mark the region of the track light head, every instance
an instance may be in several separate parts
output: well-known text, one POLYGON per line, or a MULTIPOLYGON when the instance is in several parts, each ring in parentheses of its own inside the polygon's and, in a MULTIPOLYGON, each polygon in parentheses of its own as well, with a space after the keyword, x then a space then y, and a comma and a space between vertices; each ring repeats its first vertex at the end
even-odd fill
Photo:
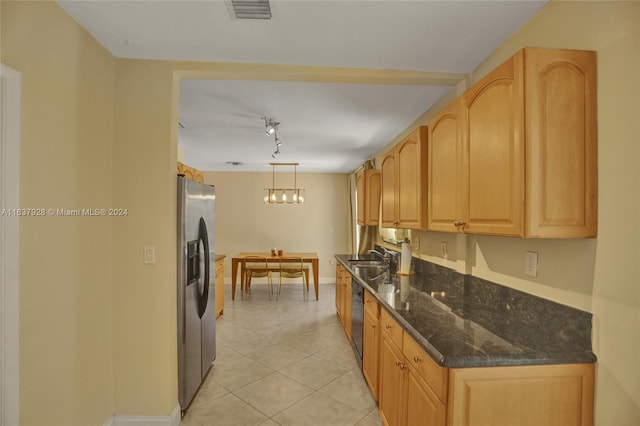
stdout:
POLYGON ((272 118, 268 118, 264 117, 263 118, 265 122, 265 134, 268 136, 274 135, 276 133, 278 126, 281 123, 274 121, 272 118))
POLYGON ((272 156, 274 158, 280 154, 280 148, 282 144, 279 139, 277 133, 280 122, 275 121, 271 118, 267 118, 266 116, 261 118, 265 121, 265 134, 268 136, 273 136, 276 145, 276 149, 272 156))

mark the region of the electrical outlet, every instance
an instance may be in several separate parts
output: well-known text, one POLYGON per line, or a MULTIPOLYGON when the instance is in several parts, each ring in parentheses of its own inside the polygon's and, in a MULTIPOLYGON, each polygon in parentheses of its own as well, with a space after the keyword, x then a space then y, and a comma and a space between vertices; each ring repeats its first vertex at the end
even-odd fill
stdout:
POLYGON ((533 277, 537 277, 538 252, 531 252, 527 251, 525 255, 525 274, 533 277))
POLYGON ((417 237, 415 237, 414 240, 413 249, 417 251, 418 250, 420 249, 420 239, 417 237))
POLYGON ((156 263, 155 254, 155 246, 145 246, 144 249, 144 264, 154 264, 156 263))
POLYGON ((443 241, 440 245, 440 251, 441 257, 446 258, 447 256, 447 243, 443 241))
POLYGON ((329 264, 332 265, 334 264, 333 258, 330 258, 329 260, 329 264))

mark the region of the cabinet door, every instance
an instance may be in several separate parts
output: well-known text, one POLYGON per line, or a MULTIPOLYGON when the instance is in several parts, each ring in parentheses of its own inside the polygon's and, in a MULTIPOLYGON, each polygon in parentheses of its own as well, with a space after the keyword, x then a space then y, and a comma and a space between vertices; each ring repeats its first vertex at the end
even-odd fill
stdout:
POLYGON ((406 402, 405 415, 405 421, 403 424, 407 426, 444 426, 446 417, 446 407, 444 403, 440 401, 427 384, 422 381, 410 368, 406 372, 406 381, 405 398, 406 402))
POLYGON ((366 178, 365 172, 366 171, 362 170, 356 174, 357 205, 357 225, 365 225, 365 219, 366 199, 367 199, 365 186, 366 178))
POLYGON ((593 425, 593 382, 594 364, 566 364, 563 365, 501 367, 456 369, 452 370, 449 404, 451 404, 449 424, 456 425, 517 425, 530 426, 545 425, 584 426, 593 425))
POLYGON ((365 224, 377 226, 379 223, 380 199, 381 189, 381 172, 378 170, 368 170, 366 174, 366 183, 365 185, 366 189, 365 224))
POLYGON ((425 154, 427 134, 425 125, 417 129, 396 146, 397 182, 397 219, 399 223, 396 227, 411 229, 422 229, 426 224, 426 215, 423 211, 423 190, 427 184, 422 178, 424 169, 426 177, 426 158, 425 154))
POLYGON ((428 223, 427 228, 432 231, 457 232, 457 227, 453 224, 462 219, 461 202, 466 196, 466 188, 464 181, 461 129, 462 123, 460 110, 462 98, 457 98, 429 121, 428 164, 428 223))
POLYGON ((464 231, 470 233, 515 236, 524 236, 524 118, 522 70, 524 53, 520 51, 465 92, 464 99, 464 111, 466 115, 465 148, 467 171, 465 178, 469 193, 462 207, 466 213, 464 231))
POLYGON ((383 157, 381 164, 381 218, 382 226, 388 228, 395 228, 398 224, 397 220, 396 205, 396 165, 395 152, 393 149, 383 157))
POLYGON ((403 359, 402 354, 396 347, 392 340, 382 331, 381 336, 380 359, 379 402, 379 409, 381 417, 387 426, 397 426, 401 424, 402 418, 403 385, 404 371, 401 367, 403 359))
POLYGON ((342 266, 338 263, 336 263, 336 283, 335 302, 336 310, 339 317, 342 322, 342 266))
POLYGON ((363 362, 362 371, 375 400, 378 401, 378 376, 380 344, 380 328, 378 324, 378 318, 371 314, 369 310, 365 309, 363 328, 363 362))
POLYGON ((596 53, 589 51, 526 48, 525 53, 526 68, 525 75, 527 157, 527 237, 565 237, 572 238, 595 237, 597 233, 597 124, 596 101, 596 53))

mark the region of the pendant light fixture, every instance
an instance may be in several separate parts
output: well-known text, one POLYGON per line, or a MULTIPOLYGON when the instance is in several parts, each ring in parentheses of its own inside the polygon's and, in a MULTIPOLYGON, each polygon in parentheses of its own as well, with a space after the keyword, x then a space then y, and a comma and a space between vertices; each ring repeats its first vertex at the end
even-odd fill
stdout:
POLYGON ((264 196, 263 201, 267 204, 303 204, 305 201, 305 190, 297 187, 297 167, 300 163, 269 163, 272 167, 272 187, 264 189, 264 196), (276 188, 275 183, 276 167, 294 167, 294 180, 293 188, 276 188))

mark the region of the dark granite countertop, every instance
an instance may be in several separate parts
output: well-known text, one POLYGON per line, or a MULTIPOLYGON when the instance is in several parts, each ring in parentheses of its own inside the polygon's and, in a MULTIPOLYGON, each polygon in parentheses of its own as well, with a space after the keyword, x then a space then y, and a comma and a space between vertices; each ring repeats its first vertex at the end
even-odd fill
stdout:
POLYGON ((353 265, 350 259, 376 259, 370 255, 344 255, 334 256, 378 301, 430 355, 440 365, 453 368, 470 367, 580 363, 591 363, 597 360, 591 349, 591 314, 471 276, 463 275, 449 269, 414 258, 420 264, 415 274, 406 276, 393 274, 374 268, 361 268, 353 265))

